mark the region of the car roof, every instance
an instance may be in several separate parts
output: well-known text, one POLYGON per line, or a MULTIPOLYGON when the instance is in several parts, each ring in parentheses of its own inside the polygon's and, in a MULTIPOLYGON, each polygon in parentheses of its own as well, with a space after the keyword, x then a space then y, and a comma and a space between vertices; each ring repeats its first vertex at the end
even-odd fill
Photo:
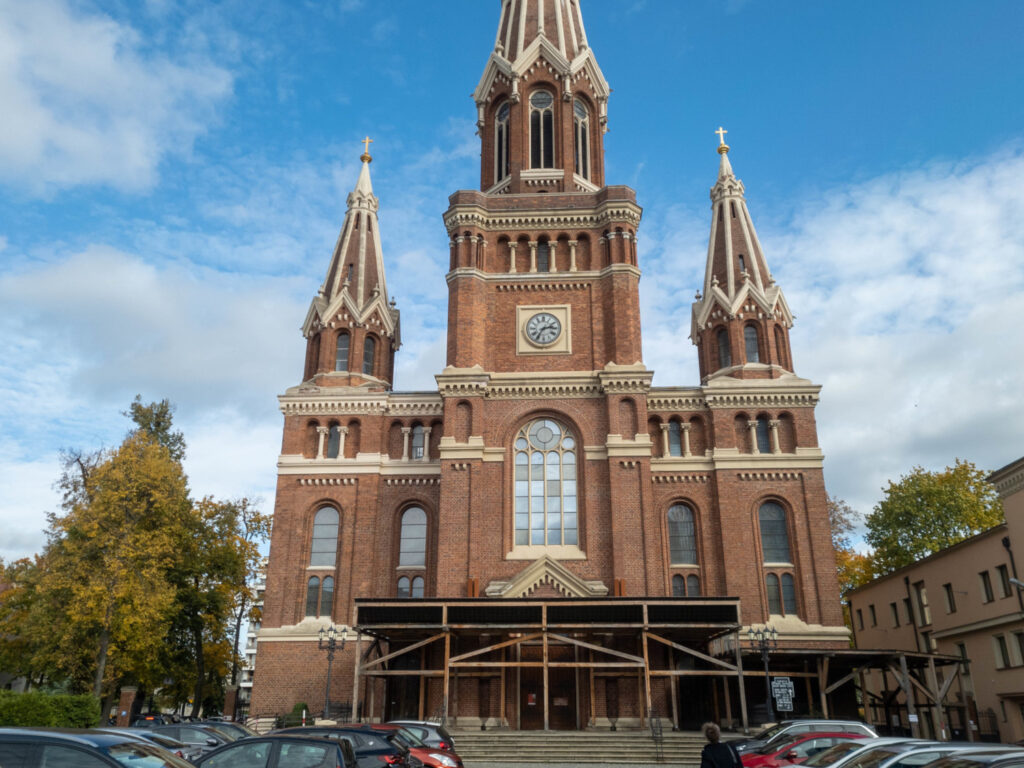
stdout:
POLYGON ((58 740, 87 745, 103 747, 127 742, 132 743, 138 743, 140 737, 130 734, 120 734, 104 731, 52 728, 28 728, 4 727, 0 730, 0 736, 10 736, 30 738, 38 738, 42 736, 58 740))

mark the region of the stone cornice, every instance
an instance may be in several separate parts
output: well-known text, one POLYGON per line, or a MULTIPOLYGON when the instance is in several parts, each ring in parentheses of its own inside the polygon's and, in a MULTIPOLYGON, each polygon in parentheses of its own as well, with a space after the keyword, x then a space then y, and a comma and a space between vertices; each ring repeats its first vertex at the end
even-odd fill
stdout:
POLYGON ((1000 497, 1004 499, 1019 492, 1024 491, 1024 457, 990 474, 987 480, 995 486, 1000 497))
POLYGON ((351 484, 352 476, 365 475, 378 475, 396 477, 432 476, 440 474, 440 461, 395 460, 377 453, 359 453, 356 458, 312 459, 292 454, 281 454, 278 460, 278 475, 283 476, 298 476, 300 484, 312 484, 316 485, 329 484, 351 484), (341 482, 320 482, 325 478, 335 478, 341 482), (309 482, 309 478, 316 478, 315 482, 309 482))
MULTIPOLYGON (((551 210, 532 212, 520 210, 510 211, 492 211, 479 204, 461 203, 453 205, 444 215, 444 223, 449 235, 464 227, 472 227, 488 232, 502 232, 510 230, 597 229, 619 222, 626 222, 638 228, 642 215, 642 209, 634 202, 615 200, 603 202, 592 208, 551 210)), ((591 193, 572 193, 582 195, 591 193)))
POLYGON ((817 470, 823 467, 824 456, 820 448, 798 448, 794 454, 776 454, 772 453, 760 454, 740 453, 736 448, 716 448, 710 453, 715 470, 731 470, 739 472, 743 479, 768 479, 760 477, 765 474, 780 475, 777 479, 783 479, 780 474, 791 473, 801 470, 817 470))
POLYGON ((708 407, 705 398, 704 392, 700 387, 673 389, 661 388, 652 388, 647 397, 648 412, 707 411, 708 407))
POLYGON ((405 393, 363 392, 356 388, 344 387, 332 388, 299 386, 291 388, 285 394, 278 397, 280 411, 286 415, 384 415, 407 416, 440 416, 443 412, 443 403, 439 394, 432 392, 405 393))
POLYGON ((612 274, 630 274, 639 279, 642 274, 638 267, 628 264, 615 263, 598 270, 576 271, 561 270, 544 273, 531 273, 487 272, 471 267, 459 267, 446 274, 446 281, 450 284, 456 279, 462 277, 470 277, 496 284, 496 290, 503 292, 569 290, 582 290, 589 289, 594 281, 605 278, 612 274))
POLYGON ((588 398, 611 394, 647 394, 653 373, 641 364, 622 366, 610 364, 600 371, 534 372, 512 372, 490 373, 477 366, 462 369, 449 367, 436 377, 442 397, 484 397, 492 399, 588 398))
POLYGON ((724 377, 712 380, 702 388, 707 406, 711 409, 813 407, 817 404, 821 387, 793 375, 788 375, 779 379, 741 380, 724 377))

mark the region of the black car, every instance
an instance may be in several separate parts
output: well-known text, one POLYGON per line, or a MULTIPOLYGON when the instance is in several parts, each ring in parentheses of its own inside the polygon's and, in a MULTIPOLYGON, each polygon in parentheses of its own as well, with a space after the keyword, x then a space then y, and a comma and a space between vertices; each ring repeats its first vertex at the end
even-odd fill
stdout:
POLYGON ((235 740, 259 735, 257 732, 240 723, 224 720, 206 720, 204 721, 198 721, 194 724, 209 726, 227 735, 231 736, 235 740))
POLYGON ((209 726, 190 723, 180 723, 182 724, 153 726, 154 732, 164 734, 194 747, 198 747, 203 754, 234 741, 232 737, 216 729, 209 726))
POLYGON ((395 766, 395 768, 409 768, 409 750, 403 743, 399 743, 391 734, 359 726, 307 726, 282 729, 273 732, 273 734, 299 734, 312 735, 346 741, 352 746, 359 768, 383 768, 383 766, 395 766))
POLYGON ((221 747, 197 759, 195 765, 205 768, 356 768, 357 764, 350 742, 305 735, 281 734, 270 734, 265 736, 248 737, 221 747))
MULTIPOLYGON (((155 744, 177 756, 186 760, 191 760, 197 757, 202 753, 199 748, 180 741, 165 734, 159 733, 150 727, 106 727, 93 729, 97 731, 130 736, 155 744)), ((0 768, 3 768, 2 762, 0 768)))
POLYGON ((152 744, 141 741, 134 736, 87 730, 30 728, 0 728, 0 765, 4 768, 119 768, 133 764, 150 768, 191 768, 189 763, 152 744))

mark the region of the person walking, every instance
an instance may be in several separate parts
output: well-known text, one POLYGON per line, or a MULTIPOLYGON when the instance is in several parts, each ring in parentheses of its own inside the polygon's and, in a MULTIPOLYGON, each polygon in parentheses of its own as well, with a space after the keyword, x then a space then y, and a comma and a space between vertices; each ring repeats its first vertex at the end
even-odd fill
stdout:
POLYGON ((702 750, 700 768, 742 768, 742 762, 736 749, 728 742, 722 744, 720 727, 711 721, 702 725, 702 731, 708 742, 702 750))

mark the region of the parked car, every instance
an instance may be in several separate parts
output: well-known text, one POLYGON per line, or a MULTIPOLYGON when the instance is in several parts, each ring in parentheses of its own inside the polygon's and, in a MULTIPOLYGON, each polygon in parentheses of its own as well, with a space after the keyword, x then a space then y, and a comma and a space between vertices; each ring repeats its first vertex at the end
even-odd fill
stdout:
POLYGON ((839 732, 807 732, 780 739, 774 739, 759 749, 742 754, 741 760, 745 768, 778 768, 782 766, 800 763, 817 754, 823 752, 840 743, 865 739, 863 734, 858 734, 839 732))
POLYGON ((867 724, 857 721, 818 719, 802 719, 798 720, 785 720, 763 730, 754 736, 730 741, 740 754, 758 749, 766 745, 770 741, 809 732, 832 733, 836 732, 851 733, 859 733, 866 737, 877 737, 877 733, 867 724))
POLYGON ((152 727, 155 732, 167 735, 189 745, 200 749, 201 754, 207 753, 225 744, 231 743, 234 739, 226 734, 209 726, 190 723, 182 723, 173 725, 160 725, 152 727))
POLYGON ((402 725, 391 723, 369 725, 371 729, 383 732, 394 733, 396 738, 405 744, 409 750, 410 762, 415 765, 413 758, 428 768, 463 768, 462 760, 457 754, 430 747, 417 736, 402 725))
POLYGON ((136 765, 148 768, 191 768, 189 763, 152 744, 140 740, 134 736, 87 730, 30 728, 0 728, 0 766, 7 768, 122 768, 126 765, 136 765))
POLYGON ((195 761, 195 765, 205 768, 266 768, 271 765, 277 768, 356 768, 357 760, 351 746, 347 741, 307 735, 271 734, 242 739, 223 746, 202 756, 195 761))
POLYGON ((842 743, 809 758, 803 763, 803 768, 844 768, 847 764, 866 752, 890 745, 900 745, 899 749, 893 752, 901 752, 919 745, 936 743, 925 740, 902 737, 881 737, 879 738, 866 738, 861 740, 842 743))
POLYGON ((207 720, 199 721, 195 724, 208 725, 232 737, 236 740, 259 735, 257 732, 243 724, 231 721, 219 719, 209 719, 207 720))
POLYGON ((320 736, 348 741, 352 746, 359 768, 382 768, 382 764, 399 768, 411 768, 408 748, 389 734, 361 726, 350 725, 346 726, 312 726, 278 729, 271 734, 299 734, 320 736))
POLYGON ((171 716, 160 713, 145 713, 137 717, 132 723, 132 727, 147 727, 155 725, 164 725, 171 724, 176 721, 171 716))
POLYGON ((947 756, 964 752, 981 753, 999 752, 1005 754, 1022 751, 1006 745, 996 744, 982 744, 967 742, 934 742, 923 744, 913 744, 903 751, 877 764, 877 768, 921 768, 947 756))
MULTIPOLYGON (((139 739, 153 743, 180 758, 191 761, 202 753, 200 749, 180 741, 165 734, 159 733, 151 728, 113 727, 93 729, 97 731, 134 736, 139 739)), ((0 762, 0 768, 4 765, 0 762)))
POLYGON ((453 754, 457 752, 454 740, 442 724, 436 722, 400 719, 390 721, 391 723, 401 725, 412 732, 428 745, 453 754))
POLYGON ((1024 751, 1018 750, 1007 752, 1000 750, 966 750, 946 757, 929 764, 929 768, 1024 768, 1024 751))

